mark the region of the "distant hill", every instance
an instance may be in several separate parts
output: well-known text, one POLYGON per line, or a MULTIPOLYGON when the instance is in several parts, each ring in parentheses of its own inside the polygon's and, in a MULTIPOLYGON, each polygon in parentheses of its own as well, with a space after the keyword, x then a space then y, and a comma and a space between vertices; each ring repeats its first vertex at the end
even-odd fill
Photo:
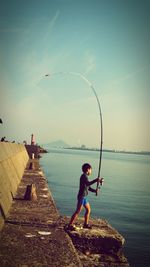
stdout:
POLYGON ((44 147, 49 148, 69 148, 70 146, 62 140, 58 140, 56 141, 45 144, 44 143, 44 147))

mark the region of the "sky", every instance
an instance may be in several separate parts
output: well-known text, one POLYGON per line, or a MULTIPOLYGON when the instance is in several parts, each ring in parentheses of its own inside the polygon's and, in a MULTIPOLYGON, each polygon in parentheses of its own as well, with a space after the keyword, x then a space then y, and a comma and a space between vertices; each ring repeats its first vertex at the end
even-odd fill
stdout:
POLYGON ((149 104, 150 96, 150 13, 150 0, 141 1, 135 0, 28 0, 0 0, 0 116, 4 122, 0 126, 0 136, 6 136, 7 140, 19 142, 30 141, 30 137, 33 132, 37 144, 43 144, 55 141, 60 139, 73 146, 85 145, 89 147, 99 147, 100 135, 99 110, 96 99, 89 85, 82 77, 86 77, 94 87, 99 98, 103 119, 103 147, 107 149, 132 150, 133 151, 150 150, 150 128, 149 124, 150 110, 149 104), (82 75, 74 75, 69 72, 76 72, 82 75), (49 73, 49 77, 44 76, 49 73))

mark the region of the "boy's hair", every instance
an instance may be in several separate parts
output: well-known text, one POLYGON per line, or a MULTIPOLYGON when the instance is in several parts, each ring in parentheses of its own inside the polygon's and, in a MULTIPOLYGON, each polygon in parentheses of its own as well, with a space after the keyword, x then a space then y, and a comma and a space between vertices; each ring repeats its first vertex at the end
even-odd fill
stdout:
POLYGON ((87 171, 87 170, 92 168, 92 166, 88 163, 86 163, 82 165, 82 170, 85 174, 87 171))

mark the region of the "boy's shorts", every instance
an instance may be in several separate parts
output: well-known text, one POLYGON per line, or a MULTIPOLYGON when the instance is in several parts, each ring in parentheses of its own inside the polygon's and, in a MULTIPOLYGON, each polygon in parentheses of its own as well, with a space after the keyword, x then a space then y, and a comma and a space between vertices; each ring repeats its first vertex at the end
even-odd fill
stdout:
POLYGON ((78 201, 78 206, 83 205, 84 206, 90 202, 88 201, 87 197, 81 197, 83 198, 79 198, 78 201))

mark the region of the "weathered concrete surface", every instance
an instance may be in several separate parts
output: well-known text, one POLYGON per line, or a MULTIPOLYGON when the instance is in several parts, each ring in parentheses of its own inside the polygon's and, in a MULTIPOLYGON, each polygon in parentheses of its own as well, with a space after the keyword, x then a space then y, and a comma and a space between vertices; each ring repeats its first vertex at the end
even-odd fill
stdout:
POLYGON ((130 267, 129 262, 128 264, 127 260, 121 252, 116 254, 117 255, 110 254, 112 253, 107 254, 103 253, 98 254, 94 253, 90 253, 88 250, 86 253, 81 253, 79 250, 78 253, 80 259, 83 266, 84 267, 130 267))
POLYGON ((0 229, 1 229, 5 218, 11 206, 13 197, 13 195, 14 197, 21 179, 28 160, 28 155, 24 145, 19 144, 15 144, 7 142, 0 142, 0 216, 0 229))
MULTIPOLYGON (((6 219, 3 229, 0 234, 0 266, 5 267, 39 267, 54 266, 71 267, 79 266, 90 267, 98 266, 103 267, 130 267, 122 252, 121 247, 124 241, 123 237, 104 220, 92 220, 93 229, 91 230, 81 229, 81 230, 69 233, 70 237, 68 235, 64 230, 65 225, 69 222, 69 217, 61 217, 58 212, 48 187, 47 181, 42 172, 39 166, 39 162, 36 158, 29 161, 20 184, 19 185, 17 193, 13 201, 12 206, 6 219), (27 185, 33 183, 36 185, 37 201, 31 201, 23 200, 27 185), (29 169, 30 162, 32 163, 33 169, 29 169)), ((83 220, 79 218, 77 222, 77 226, 81 227, 83 223, 83 220)))
POLYGON ((12 225, 6 224, 2 232, 0 240, 0 267, 16 267, 20 266, 24 267, 31 266, 39 267, 48 266, 67 266, 82 266, 77 256, 72 244, 70 240, 63 230, 56 227, 51 226, 47 227, 38 225, 33 227, 34 226, 12 225), (44 231, 49 233, 49 235, 44 235, 38 234, 44 231))
MULTIPOLYGON (((83 229, 83 219, 79 218, 76 223, 76 230, 70 231, 66 230, 69 235, 70 236, 77 251, 83 266, 87 267, 91 266, 91 267, 95 266, 106 267, 128 267, 130 266, 128 262, 123 253, 122 249, 125 241, 123 237, 105 220, 101 219, 91 219, 90 222, 92 226, 92 229, 83 229)), ((65 217, 61 219, 60 225, 66 225, 69 221, 69 217, 65 217)))
POLYGON ((78 220, 77 227, 78 228, 74 231, 68 231, 68 233, 76 247, 80 250, 82 251, 86 250, 90 250, 90 252, 101 253, 101 252, 105 253, 112 252, 118 252, 123 246, 125 241, 124 239, 115 229, 111 227, 109 223, 105 220, 100 219, 98 220, 91 219, 90 221, 92 226, 92 229, 90 230, 82 228, 83 223, 82 219, 78 220), (81 222, 80 224, 79 222, 80 220, 81 222))
POLYGON ((5 224, 0 234, 0 267, 26 267, 33 266, 37 267, 50 266, 54 267, 60 266, 69 267, 82 266, 78 255, 74 247, 70 238, 59 224, 60 216, 56 208, 45 178, 39 167, 39 161, 35 159, 31 160, 34 164, 34 170, 29 170, 28 168, 31 161, 29 162, 19 187, 11 208, 5 222, 5 224), (27 185, 32 183, 36 184, 37 196, 37 201, 28 201, 24 200, 24 195, 27 185))

